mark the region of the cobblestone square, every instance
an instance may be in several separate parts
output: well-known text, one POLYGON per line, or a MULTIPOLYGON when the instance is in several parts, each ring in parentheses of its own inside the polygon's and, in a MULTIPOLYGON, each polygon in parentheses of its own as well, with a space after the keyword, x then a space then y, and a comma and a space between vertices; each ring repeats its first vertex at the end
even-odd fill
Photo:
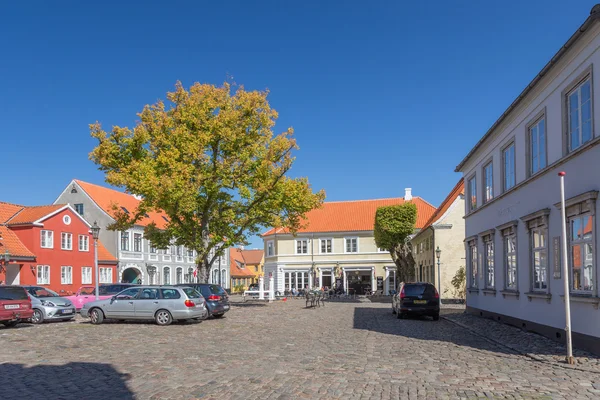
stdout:
MULTIPOLYGON (((388 303, 352 302, 329 302, 322 308, 306 309, 302 299, 270 304, 254 303, 234 303, 231 311, 222 319, 160 327, 150 323, 106 323, 96 327, 81 319, 67 323, 55 323, 38 326, 24 324, 14 329, 0 328, 0 381, 3 399, 295 399, 445 399, 468 398, 565 399, 600 398, 600 371, 595 358, 590 358, 588 364, 570 368, 552 360, 553 354, 549 354, 548 361, 528 356, 509 346, 496 343, 485 335, 485 330, 506 328, 492 321, 478 324, 478 333, 450 320, 460 315, 460 310, 444 310, 448 318, 435 322, 430 319, 396 320, 388 303)), ((547 344, 540 336, 527 339, 536 346, 536 354, 544 353, 547 344)))

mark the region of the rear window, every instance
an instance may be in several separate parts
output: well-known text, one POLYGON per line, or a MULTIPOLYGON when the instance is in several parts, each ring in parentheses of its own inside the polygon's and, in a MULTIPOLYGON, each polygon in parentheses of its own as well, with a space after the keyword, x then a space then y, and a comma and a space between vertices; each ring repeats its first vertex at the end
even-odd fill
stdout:
POLYGON ((180 296, 180 292, 176 289, 161 289, 162 297, 164 299, 178 299, 182 296, 180 296))
POLYGON ((0 300, 28 300, 29 298, 24 288, 17 287, 4 287, 0 286, 0 300))
POLYGON ((198 299, 202 297, 202 296, 196 289, 190 288, 183 288, 184 293, 191 299, 198 299))
POLYGON ((425 294, 429 294, 433 295, 434 294, 433 287, 429 285, 421 284, 417 285, 405 285, 404 287, 404 291, 406 296, 419 296, 425 294))
POLYGON ((222 295, 226 294, 225 290, 220 286, 216 285, 210 285, 210 289, 212 294, 215 294, 222 295))

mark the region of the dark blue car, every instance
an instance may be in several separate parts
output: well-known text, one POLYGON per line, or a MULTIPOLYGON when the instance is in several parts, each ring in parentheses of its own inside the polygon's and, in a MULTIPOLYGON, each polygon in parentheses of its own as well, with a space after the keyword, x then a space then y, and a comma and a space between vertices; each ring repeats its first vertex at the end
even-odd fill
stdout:
POLYGON ((209 314, 216 318, 221 318, 230 308, 229 298, 227 293, 221 286, 214 284, 188 283, 186 284, 179 284, 175 286, 181 286, 192 287, 202 294, 205 299, 209 314))

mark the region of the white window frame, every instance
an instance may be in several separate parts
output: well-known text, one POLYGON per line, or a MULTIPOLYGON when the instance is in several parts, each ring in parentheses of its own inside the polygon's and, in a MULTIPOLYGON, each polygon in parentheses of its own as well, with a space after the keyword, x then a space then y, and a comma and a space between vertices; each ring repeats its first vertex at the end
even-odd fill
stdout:
POLYGON ((468 274, 469 288, 475 289, 479 289, 479 282, 478 243, 476 238, 467 241, 467 247, 468 251, 467 255, 469 267, 468 270, 468 274))
POLYGON ((37 265, 36 272, 36 276, 37 284, 40 285, 49 285, 50 283, 50 266, 48 265, 37 265), (40 280, 40 269, 42 272, 42 276, 40 280))
POLYGON ((92 284, 93 280, 92 273, 92 267, 90 266, 83 266, 82 269, 81 274, 82 278, 81 279, 81 283, 84 285, 88 284, 92 284))
POLYGON ((274 248, 275 250, 274 241, 272 240, 268 241, 267 242, 267 257, 270 257, 275 255, 275 253, 274 248))
POLYGON ((528 175, 531 176, 538 174, 546 168, 548 164, 547 143, 547 124, 545 112, 544 111, 539 115, 527 126, 528 164, 528 175), (535 163, 537 164, 537 170, 534 171, 534 154, 536 155, 535 159, 536 159, 535 163), (543 144, 540 144, 540 138, 543 138, 543 144), (543 163, 540 156, 543 151, 543 163), (543 122, 543 127, 541 130, 540 126, 543 122), (534 148, 534 143, 536 143, 536 148, 534 148), (534 142, 534 135, 536 139, 534 142))
POLYGON ((568 153, 572 152, 592 140, 594 137, 593 98, 593 87, 591 73, 588 73, 570 90, 566 94, 566 119, 567 145, 568 153), (590 89, 590 97, 589 101, 590 113, 590 138, 584 142, 582 128, 583 122, 582 118, 581 97, 581 88, 587 83, 589 83, 590 89), (570 111, 571 96, 575 94, 577 92, 578 102, 577 113, 579 133, 579 145, 575 147, 572 146, 571 123, 572 117, 570 111))
POLYGON ((568 235, 569 239, 569 268, 571 292, 578 293, 590 294, 594 293, 596 286, 596 276, 594 255, 595 249, 595 232, 594 228, 595 220, 595 215, 591 212, 586 212, 568 217, 569 229, 568 235), (573 225, 574 220, 581 220, 581 230, 586 229, 583 223, 586 217, 590 217, 592 228, 591 237, 587 239, 582 235, 581 239, 574 239, 572 236, 573 225), (580 251, 581 269, 579 283, 579 288, 575 290, 575 272, 574 268, 573 249, 576 246, 580 246, 580 251), (585 266, 587 260, 591 260, 591 289, 583 289, 582 281, 585 281, 586 275, 585 273, 586 265, 585 266), (584 254, 589 245, 592 249, 590 253, 591 258, 584 254))
POLYGON ((334 251, 334 243, 333 238, 320 238, 319 241, 319 254, 332 254, 334 251), (323 244, 325 241, 325 250, 327 250, 327 241, 330 241, 330 251, 327 251, 323 252, 323 244))
POLYGON ((482 173, 483 179, 483 195, 482 200, 484 204, 490 201, 494 198, 494 190, 493 181, 494 183, 493 174, 493 160, 489 160, 483 167, 482 173), (488 168, 492 168, 491 169, 488 175, 488 168), (488 178, 490 179, 488 182, 488 178))
POLYGON ((81 252, 89 252, 89 236, 87 235, 78 235, 78 250, 81 252), (83 243, 83 247, 82 245, 83 243))
POLYGON ((68 284, 72 284, 73 282, 73 270, 72 266, 61 266, 61 284, 65 285, 68 284))
POLYGON ((180 284, 183 283, 184 279, 183 268, 181 267, 176 267, 176 284, 180 284))
POLYGON ((484 255, 483 259, 484 269, 484 288, 487 289, 494 290, 496 286, 495 252, 495 237, 494 233, 490 233, 483 236, 484 255))
POLYGON ((132 251, 135 252, 143 252, 143 234, 142 234, 138 232, 134 232, 133 235, 133 246, 132 251), (136 250, 136 236, 139 236, 139 249, 136 250))
POLYGON ((347 254, 355 254, 360 252, 359 245, 359 238, 357 237, 345 237, 344 240, 344 253, 347 254), (351 240, 356 240, 356 251, 348 251, 348 241, 351 240))
POLYGON ((467 180, 467 190, 468 194, 467 199, 467 213, 477 210, 477 185, 476 174, 474 174, 469 178, 467 180))
POLYGON ((120 251, 130 251, 131 247, 131 236, 129 231, 121 231, 119 239, 120 239, 119 243, 119 247, 120 251), (127 248, 125 250, 123 247, 124 242, 125 243, 127 248), (125 241, 123 240, 125 235, 127 236, 127 240, 125 241))
POLYGON ((303 255, 310 254, 309 247, 309 240, 306 238, 302 239, 296 239, 295 242, 295 254, 299 255, 303 255), (300 242, 304 242, 306 247, 301 249, 301 250, 305 250, 307 251, 301 252, 298 251, 298 246, 300 242))
POLYGON ((72 241, 73 236, 72 233, 66 232, 61 232, 61 250, 72 250, 72 241))
MULTIPOLYGON (((549 280, 548 257, 548 229, 544 226, 540 226, 531 229, 530 234, 531 258, 531 288, 532 292, 548 292, 550 283, 549 280), (545 275, 545 283, 546 287, 537 287, 536 274, 536 253, 539 253, 540 263, 540 273, 537 275, 545 275), (534 236, 537 234, 544 238, 544 245, 535 247, 534 236), (543 259, 545 262, 541 263, 543 259)), ((538 281, 542 283, 542 280, 538 281)))
POLYGON ((162 275, 164 285, 171 285, 171 268, 168 266, 164 266, 163 269, 163 277, 162 275), (168 277, 168 283, 165 279, 165 277, 168 277), (168 271, 168 275, 167 273, 168 271))
POLYGON ((99 283, 113 283, 112 280, 112 268, 106 268, 100 267, 99 270, 99 283))
POLYGON ((41 248, 53 249, 53 231, 51 230, 41 230, 40 245, 41 248))
POLYGON ((502 148, 502 178, 503 192, 507 192, 516 186, 516 148, 515 141, 513 140, 502 148), (507 164, 507 152, 512 149, 512 169, 510 169, 510 164, 507 164), (507 178, 512 177, 512 181, 507 183, 507 178))

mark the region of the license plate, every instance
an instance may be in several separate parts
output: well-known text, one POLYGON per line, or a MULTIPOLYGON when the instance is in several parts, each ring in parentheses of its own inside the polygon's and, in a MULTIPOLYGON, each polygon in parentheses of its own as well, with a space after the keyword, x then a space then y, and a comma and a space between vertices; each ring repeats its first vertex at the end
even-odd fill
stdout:
POLYGON ((64 314, 68 314, 72 313, 72 310, 68 310, 64 309, 66 310, 62 310, 63 315, 64 314))
POLYGON ((229 305, 225 305, 224 308, 225 309, 227 310, 231 307, 229 305))
POLYGON ((4 306, 6 310, 7 309, 18 309, 20 307, 17 303, 17 305, 6 305, 4 306))
POLYGON ((414 304, 427 304, 427 300, 414 300, 414 304))

